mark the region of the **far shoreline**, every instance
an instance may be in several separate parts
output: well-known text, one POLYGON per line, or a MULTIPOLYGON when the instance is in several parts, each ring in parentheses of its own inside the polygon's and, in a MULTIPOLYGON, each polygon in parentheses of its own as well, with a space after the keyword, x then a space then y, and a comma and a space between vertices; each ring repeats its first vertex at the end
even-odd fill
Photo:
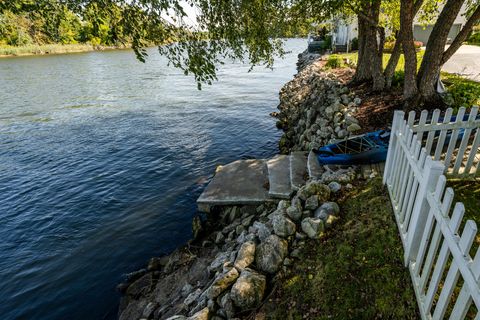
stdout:
POLYGON ((0 58, 8 58, 25 57, 38 56, 55 55, 77 53, 81 53, 97 51, 103 51, 120 50, 131 49, 131 46, 106 46, 86 44, 69 44, 65 45, 61 44, 47 44, 45 45, 37 45, 17 46, 19 47, 12 46, 0 47, 0 58))

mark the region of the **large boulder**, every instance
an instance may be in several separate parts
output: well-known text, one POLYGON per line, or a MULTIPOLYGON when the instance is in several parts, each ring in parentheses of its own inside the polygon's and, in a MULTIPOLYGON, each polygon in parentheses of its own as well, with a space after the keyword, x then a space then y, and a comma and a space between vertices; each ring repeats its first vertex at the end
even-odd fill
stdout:
POLYGON ((265 292, 266 284, 266 277, 250 269, 244 269, 234 285, 233 286, 230 293, 234 305, 243 310, 255 307, 262 301, 265 292))
POLYGON ((272 274, 278 271, 284 260, 288 252, 288 242, 275 235, 271 235, 263 242, 257 247, 255 257, 255 261, 257 266, 259 270, 263 272, 272 274))
POLYGON ((214 280, 212 284, 207 290, 207 294, 208 298, 213 299, 220 295, 223 292, 232 284, 236 281, 235 280, 239 277, 239 274, 236 268, 231 268, 230 270, 221 274, 214 280))
POLYGON ((242 270, 250 265, 254 261, 255 257, 255 252, 256 246, 254 242, 252 241, 247 241, 241 245, 234 263, 235 268, 239 270, 242 270))
POLYGON ((308 217, 303 220, 302 221, 301 226, 303 231, 309 238, 314 239, 319 239, 322 235, 324 231, 325 225, 324 227, 324 222, 322 219, 318 218, 312 218, 308 217))
POLYGON ((294 234, 296 230, 296 226, 294 222, 291 221, 291 220, 284 216, 279 214, 275 214, 277 215, 274 215, 272 221, 275 234, 281 237, 287 237, 294 234))

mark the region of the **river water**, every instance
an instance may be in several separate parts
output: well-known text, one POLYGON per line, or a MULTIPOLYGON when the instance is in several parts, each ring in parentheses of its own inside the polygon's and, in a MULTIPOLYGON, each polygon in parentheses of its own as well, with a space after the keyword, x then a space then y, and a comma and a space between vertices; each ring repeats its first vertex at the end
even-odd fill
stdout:
POLYGON ((116 317, 119 295, 114 289, 128 272, 144 267, 150 256, 165 255, 191 238, 191 219, 196 213, 195 201, 217 166, 240 158, 265 157, 275 154, 280 133, 269 113, 276 110, 279 88, 295 74, 296 55, 306 47, 304 39, 286 41, 286 48, 292 52, 282 60, 277 60, 273 71, 259 67, 248 73, 249 66, 238 63, 226 63, 219 73, 219 81, 198 91, 192 78, 183 76, 181 72, 166 66, 166 61, 153 50, 146 64, 138 62, 131 51, 115 51, 49 56, 0 59, 0 319, 111 319, 116 317))

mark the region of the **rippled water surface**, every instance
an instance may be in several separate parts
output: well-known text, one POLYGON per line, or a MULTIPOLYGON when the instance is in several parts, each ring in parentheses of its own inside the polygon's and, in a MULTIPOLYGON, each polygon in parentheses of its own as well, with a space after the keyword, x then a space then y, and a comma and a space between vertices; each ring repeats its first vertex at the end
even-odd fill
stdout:
POLYGON ((127 273, 144 266, 149 257, 167 253, 191 238, 191 219, 196 212, 195 201, 216 166, 241 158, 270 156, 276 152, 279 133, 275 128, 275 121, 268 115, 278 106, 278 89, 295 74, 296 55, 305 47, 305 40, 289 40, 285 46, 292 52, 276 62, 274 70, 259 68, 248 74, 249 66, 236 63, 226 64, 220 71, 218 83, 197 92, 195 82, 177 70, 167 67, 165 60, 153 51, 146 65, 137 62, 131 51, 116 51, 37 57, 0 59, 0 319, 92 319, 115 318, 119 299, 115 287, 127 273))

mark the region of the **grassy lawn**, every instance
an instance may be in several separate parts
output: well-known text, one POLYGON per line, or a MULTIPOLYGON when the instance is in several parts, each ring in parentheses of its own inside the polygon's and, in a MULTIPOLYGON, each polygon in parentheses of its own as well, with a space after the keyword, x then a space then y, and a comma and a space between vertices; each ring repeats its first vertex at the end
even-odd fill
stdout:
POLYGON ((403 250, 394 219, 389 199, 381 183, 379 178, 358 186, 340 201, 342 216, 325 238, 315 243, 309 242, 303 250, 301 259, 297 260, 288 275, 281 281, 276 291, 266 303, 261 311, 269 319, 419 319, 416 300, 409 273, 403 264, 403 250))
MULTIPOLYGON (((354 63, 355 64, 357 63, 358 59, 358 52, 354 52, 350 53, 340 53, 339 55, 346 59, 348 59, 354 63)), ((396 71, 403 71, 405 62, 403 54, 399 57, 399 61, 396 68, 396 71)), ((389 53, 384 53, 383 56, 383 65, 384 69, 386 67, 391 56, 391 54, 389 53)), ((419 66, 423 58, 424 53, 423 49, 422 51, 417 52, 417 56, 418 66, 419 66)))

